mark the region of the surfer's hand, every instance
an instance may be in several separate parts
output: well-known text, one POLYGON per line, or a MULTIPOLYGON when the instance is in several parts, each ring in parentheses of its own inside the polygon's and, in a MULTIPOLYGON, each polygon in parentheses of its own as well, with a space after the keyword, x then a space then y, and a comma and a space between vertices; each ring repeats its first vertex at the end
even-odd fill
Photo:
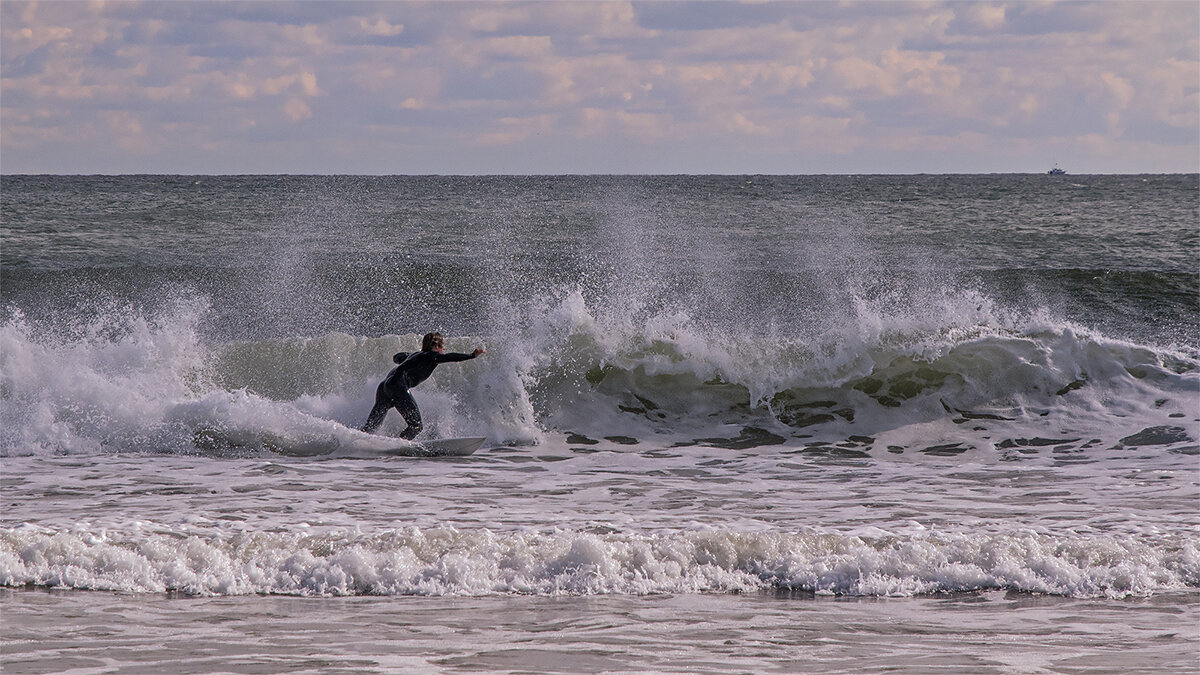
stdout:
POLYGON ((473 353, 473 357, 477 357, 482 354, 486 353, 486 350, 482 348, 476 348, 473 353))

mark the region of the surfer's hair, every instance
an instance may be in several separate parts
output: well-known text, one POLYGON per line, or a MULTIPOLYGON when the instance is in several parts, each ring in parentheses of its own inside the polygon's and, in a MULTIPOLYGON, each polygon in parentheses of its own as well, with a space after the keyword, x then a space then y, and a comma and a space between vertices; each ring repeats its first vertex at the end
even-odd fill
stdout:
POLYGON ((442 334, 436 332, 432 332, 423 336, 421 347, 423 351, 436 351, 437 349, 444 348, 444 343, 442 334))

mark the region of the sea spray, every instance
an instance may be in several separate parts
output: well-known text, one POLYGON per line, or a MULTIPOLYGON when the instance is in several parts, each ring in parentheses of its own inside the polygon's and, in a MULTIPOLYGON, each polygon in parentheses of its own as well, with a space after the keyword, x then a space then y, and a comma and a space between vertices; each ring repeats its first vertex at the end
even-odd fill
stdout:
POLYGON ((4 419, 0 452, 94 452, 102 450, 149 449, 165 441, 168 449, 180 447, 162 436, 162 412, 171 402, 193 397, 211 389, 196 331, 196 322, 206 309, 204 302, 176 303, 165 315, 149 318, 124 307, 82 328, 65 334, 54 331, 48 335, 24 320, 20 312, 13 312, 0 328, 0 390, 5 391, 0 413, 4 419))
MULTIPOLYGON (((1194 353, 1127 343, 1037 315, 1027 319, 989 312, 984 297, 946 299, 941 310, 895 317, 859 306, 855 332, 829 331, 815 342, 795 337, 758 340, 710 331, 683 312, 629 316, 591 307, 578 290, 530 300, 520 330, 500 336, 452 336, 451 350, 486 342, 490 353, 464 369, 443 372, 416 392, 431 428, 440 435, 485 435, 499 443, 545 443, 546 434, 667 438, 676 443, 713 436, 729 425, 767 429, 773 438, 817 438, 834 442, 850 436, 870 437, 898 426, 940 420, 985 419, 993 426, 1014 425, 1007 437, 1027 436, 1028 421, 1047 416, 1108 445, 1150 427, 1180 427, 1183 442, 1195 442, 1185 423, 1200 377, 1200 362, 1194 353), (1112 425, 1108 432, 1079 430, 1090 425, 1112 425)), ((256 341, 213 342, 196 329, 210 310, 204 303, 181 303, 155 317, 116 312, 73 337, 41 334, 16 312, 3 325, 4 452, 186 451, 209 448, 218 435, 233 447, 264 448, 272 444, 245 440, 257 436, 323 438, 331 425, 356 428, 369 408, 375 385, 391 367, 391 353, 413 348, 419 335, 352 336, 343 333, 256 341)))

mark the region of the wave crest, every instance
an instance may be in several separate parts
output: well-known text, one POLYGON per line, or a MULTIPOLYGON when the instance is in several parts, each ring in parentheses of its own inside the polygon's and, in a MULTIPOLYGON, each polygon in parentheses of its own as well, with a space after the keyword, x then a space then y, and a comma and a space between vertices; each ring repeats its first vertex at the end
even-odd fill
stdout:
MULTIPOLYGON (((1109 435, 1114 441, 1150 427, 1179 426, 1195 404, 1200 382, 1200 358, 1194 350, 1131 344, 1039 317, 1018 320, 988 308, 977 296, 944 301, 955 306, 896 319, 861 308, 855 327, 835 327, 806 336, 732 333, 703 326, 684 313, 614 312, 589 305, 578 291, 534 300, 508 331, 488 336, 452 336, 447 348, 461 352, 486 343, 486 358, 442 368, 416 392, 428 427, 436 435, 482 435, 502 443, 540 443, 553 433, 599 436, 700 438, 732 424, 769 430, 763 438, 864 435, 940 419, 1010 421, 1058 413, 1106 425, 1119 418, 1129 420, 1109 435)), ((118 312, 70 337, 37 331, 15 313, 0 328, 0 452, 209 451, 214 437, 251 450, 322 438, 358 428, 370 406, 376 384, 392 366, 391 354, 417 345, 419 335, 367 337, 336 333, 307 337, 211 343, 197 329, 208 310, 203 303, 179 303, 158 317, 118 312)), ((388 420, 382 433, 396 436, 401 421, 388 420)))

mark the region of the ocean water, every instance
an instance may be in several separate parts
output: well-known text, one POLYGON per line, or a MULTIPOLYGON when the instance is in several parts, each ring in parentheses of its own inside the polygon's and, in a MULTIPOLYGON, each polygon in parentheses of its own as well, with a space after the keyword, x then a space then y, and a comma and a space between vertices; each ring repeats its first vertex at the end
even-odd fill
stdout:
POLYGON ((931 672, 1175 672, 1200 668, 1200 176, 980 176, 700 177, 0 176, 0 615, 4 672, 217 671, 931 672), (429 330, 444 332, 450 351, 488 350, 476 360, 443 365, 414 392, 427 424, 422 438, 486 436, 484 447, 469 458, 380 457, 373 448, 404 445, 394 411, 375 438, 358 433, 395 351, 411 351, 429 330))

